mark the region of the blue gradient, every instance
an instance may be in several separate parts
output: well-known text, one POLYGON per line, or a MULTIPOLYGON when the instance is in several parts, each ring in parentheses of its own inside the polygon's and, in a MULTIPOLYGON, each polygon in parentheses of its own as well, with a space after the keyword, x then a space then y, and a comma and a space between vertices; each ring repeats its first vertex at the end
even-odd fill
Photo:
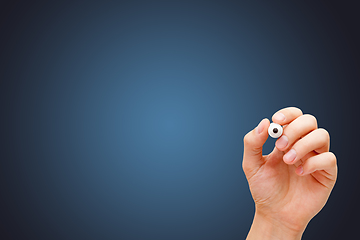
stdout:
MULTIPOLYGON (((244 239, 250 227, 254 211, 254 206, 242 168, 242 137, 265 117, 270 118, 275 111, 286 106, 299 106, 304 112, 315 114, 320 126, 328 129, 332 137, 332 149, 340 159, 351 158, 342 142, 349 135, 337 126, 343 122, 341 115, 356 117, 358 113, 349 112, 355 91, 354 82, 359 76, 354 53, 345 31, 325 5, 318 2, 310 7, 304 4, 261 2, 171 2, 167 1, 90 2, 85 4, 73 2, 34 4, 17 2, 4 4, 6 13, 1 20, 1 95, 3 113, 0 181, 2 198, 1 230, 5 239, 244 239)), ((347 218, 338 207, 343 192, 335 188, 333 197, 304 235, 313 238, 321 234, 325 240, 340 233, 345 227, 325 233, 319 230, 334 227, 333 220, 327 221, 334 214, 339 219, 347 218)), ((266 154, 272 150, 275 141, 269 139, 264 148, 266 154)), ((352 170, 339 162, 340 172, 344 169, 350 174, 352 170)), ((346 183, 340 181, 338 185, 345 187, 346 183)), ((360 140, 354 139, 353 144, 358 144, 360 140)))

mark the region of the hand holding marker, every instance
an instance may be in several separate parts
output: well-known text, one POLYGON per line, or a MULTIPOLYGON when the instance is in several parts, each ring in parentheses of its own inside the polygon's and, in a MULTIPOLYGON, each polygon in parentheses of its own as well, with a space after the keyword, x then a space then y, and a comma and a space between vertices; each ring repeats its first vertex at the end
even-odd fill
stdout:
POLYGON ((305 229, 311 219, 324 207, 336 181, 337 175, 337 162, 335 154, 329 151, 330 141, 329 133, 324 128, 318 128, 317 120, 315 116, 308 114, 303 114, 299 108, 293 107, 289 107, 278 110, 272 117, 273 124, 266 118, 261 121, 256 128, 248 132, 244 137, 243 169, 249 184, 249 188, 255 204, 255 212, 253 222, 246 240, 265 239, 277 239, 300 240, 305 229), (273 151, 267 155, 262 155, 262 148, 269 135, 273 138, 277 138, 273 151))

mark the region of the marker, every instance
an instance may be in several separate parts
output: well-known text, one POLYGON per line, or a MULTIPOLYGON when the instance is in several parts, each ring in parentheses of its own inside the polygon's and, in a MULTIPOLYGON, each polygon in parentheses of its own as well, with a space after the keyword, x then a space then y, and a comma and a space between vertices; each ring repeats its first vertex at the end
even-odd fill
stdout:
POLYGON ((283 129, 281 125, 275 123, 271 123, 268 129, 268 134, 273 138, 278 138, 282 135, 283 131, 283 129))

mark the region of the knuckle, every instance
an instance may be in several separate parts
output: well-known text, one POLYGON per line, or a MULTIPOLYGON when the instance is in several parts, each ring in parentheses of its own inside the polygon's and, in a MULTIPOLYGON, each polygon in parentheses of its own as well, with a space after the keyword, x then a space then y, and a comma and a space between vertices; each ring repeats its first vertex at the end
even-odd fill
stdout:
POLYGON ((328 132, 328 131, 323 128, 320 128, 316 130, 318 131, 320 136, 324 142, 329 142, 330 140, 330 136, 328 132))
POLYGON ((330 152, 328 152, 329 157, 328 157, 330 162, 332 166, 336 166, 337 164, 337 159, 334 153, 330 152))
POLYGON ((244 173, 246 176, 250 175, 250 174, 252 170, 250 166, 249 167, 249 163, 248 165, 244 160, 242 163, 242 169, 244 173))
POLYGON ((303 152, 306 151, 312 147, 310 142, 305 140, 306 139, 301 139, 301 140, 296 143, 295 142, 294 149, 296 146, 296 148, 299 152, 303 152))
POLYGON ((301 132, 301 127, 297 125, 293 125, 287 129, 287 134, 285 135, 294 136, 292 135, 297 135, 297 133, 301 132))
POLYGON ((244 136, 243 141, 244 145, 246 145, 250 143, 250 133, 248 133, 244 136))
POLYGON ((316 117, 310 114, 305 114, 303 115, 305 119, 306 117, 306 120, 310 122, 310 124, 316 128, 317 128, 317 121, 316 117))
POLYGON ((253 134, 254 130, 253 130, 249 132, 244 136, 243 140, 244 146, 248 145, 252 145, 254 141, 253 136, 253 134))
POLYGON ((305 162, 304 167, 303 165, 304 169, 305 170, 307 171, 305 172, 313 172, 315 170, 316 166, 313 162, 305 162))
POLYGON ((303 114, 302 110, 296 107, 290 107, 289 109, 295 112, 297 116, 298 115, 303 115, 303 114))

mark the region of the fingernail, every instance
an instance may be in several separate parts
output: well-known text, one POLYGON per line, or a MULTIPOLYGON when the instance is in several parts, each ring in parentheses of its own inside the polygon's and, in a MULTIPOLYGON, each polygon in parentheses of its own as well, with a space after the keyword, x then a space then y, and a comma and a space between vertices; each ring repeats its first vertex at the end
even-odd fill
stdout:
POLYGON ((273 116, 273 120, 280 121, 280 122, 285 120, 285 115, 279 112, 277 113, 273 116))
POLYGON ((288 138, 284 135, 282 136, 277 140, 275 144, 277 148, 282 149, 286 147, 288 143, 288 138))
POLYGON ((260 134, 264 129, 264 118, 258 125, 256 129, 257 134, 260 134))
POLYGON ((286 153, 283 157, 284 161, 288 163, 290 163, 294 161, 296 157, 296 151, 293 149, 292 149, 286 153))
POLYGON ((297 170, 295 170, 298 175, 302 175, 304 171, 302 165, 300 165, 300 166, 295 169, 297 170))

